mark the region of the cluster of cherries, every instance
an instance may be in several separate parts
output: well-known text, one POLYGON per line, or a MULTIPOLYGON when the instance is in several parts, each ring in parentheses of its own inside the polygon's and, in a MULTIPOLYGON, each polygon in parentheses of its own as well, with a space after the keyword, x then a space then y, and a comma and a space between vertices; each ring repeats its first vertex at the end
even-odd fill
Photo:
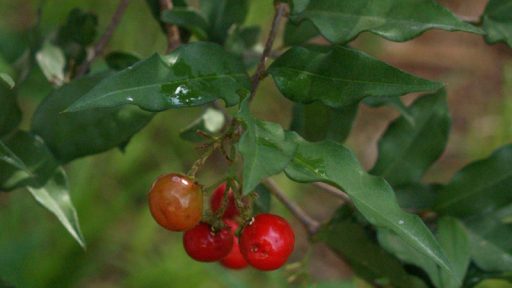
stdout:
POLYGON ((200 262, 214 262, 219 261, 223 266, 233 269, 241 269, 251 265, 257 269, 266 271, 278 269, 285 263, 292 252, 294 247, 295 237, 293 231, 287 221, 279 216, 265 213, 256 215, 241 227, 238 221, 240 214, 235 203, 235 196, 230 188, 226 193, 226 184, 221 184, 212 194, 210 202, 211 208, 214 213, 220 210, 225 197, 227 197, 227 206, 222 208, 224 212, 222 218, 223 224, 221 228, 217 228, 205 222, 201 222, 203 207, 203 198, 201 186, 188 177, 180 174, 171 173, 159 177, 153 185, 149 194, 149 206, 151 213, 158 224, 171 231, 186 231, 183 235, 183 242, 185 250, 190 257, 200 262))

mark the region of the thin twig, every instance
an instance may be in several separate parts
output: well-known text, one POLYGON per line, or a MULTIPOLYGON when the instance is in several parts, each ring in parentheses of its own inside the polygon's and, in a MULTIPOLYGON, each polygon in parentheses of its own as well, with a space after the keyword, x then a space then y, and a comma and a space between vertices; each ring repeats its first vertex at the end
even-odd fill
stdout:
POLYGON ((299 206, 288 198, 284 192, 277 184, 274 180, 268 178, 262 182, 278 200, 282 202, 285 207, 297 218, 306 229, 309 235, 314 235, 319 229, 320 225, 317 221, 312 218, 299 206))
POLYGON ((272 51, 273 44, 282 18, 287 12, 288 7, 287 4, 281 2, 276 5, 274 17, 272 23, 271 29, 267 38, 263 53, 261 56, 260 61, 256 70, 256 71, 252 77, 251 100, 255 94, 261 80, 264 76, 266 69, 266 62, 270 55, 272 51))
MULTIPOLYGON (((180 46, 181 42, 179 31, 178 27, 174 25, 170 24, 165 24, 165 28, 167 33, 167 46, 166 53, 168 53, 180 46)), ((172 10, 174 6, 172 0, 160 0, 160 9, 162 12, 166 10, 172 10)))
POLYGON ((331 185, 325 183, 319 182, 314 182, 313 185, 341 199, 346 203, 353 205, 352 201, 346 192, 342 191, 339 189, 331 185))
POLYGON ((96 44, 94 48, 92 56, 79 66, 77 73, 77 77, 83 76, 88 70, 93 61, 102 53, 112 36, 116 28, 117 28, 128 5, 130 0, 120 0, 120 1, 111 19, 111 20, 104 33, 96 44))

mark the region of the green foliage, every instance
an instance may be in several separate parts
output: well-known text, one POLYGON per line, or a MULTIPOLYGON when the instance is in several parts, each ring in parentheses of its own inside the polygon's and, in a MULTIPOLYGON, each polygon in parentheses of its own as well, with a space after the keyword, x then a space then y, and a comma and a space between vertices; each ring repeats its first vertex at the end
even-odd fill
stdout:
POLYGON ((336 213, 327 225, 321 230, 317 236, 318 239, 324 242, 329 246, 337 253, 341 254, 343 258, 348 262, 358 275, 371 282, 386 284, 390 284, 394 287, 401 287, 408 288, 412 285, 410 277, 406 272, 399 261, 384 250, 371 239, 362 226, 358 224, 349 207, 343 205, 336 213))
POLYGON ((61 48, 52 44, 48 41, 45 41, 41 49, 36 54, 36 59, 39 66, 48 81, 58 86, 62 85, 65 81, 65 71, 66 61, 64 53, 61 48))
POLYGON ((384 177, 391 185, 396 186, 419 181, 428 168, 435 162, 445 149, 448 139, 451 121, 446 100, 446 92, 443 90, 435 94, 423 96, 414 102, 409 110, 411 115, 412 121, 408 120, 404 115, 393 121, 379 141, 379 158, 370 173, 384 177))
POLYGON ((116 71, 122 70, 127 68, 133 65, 139 61, 141 59, 137 56, 129 53, 123 52, 116 51, 109 53, 105 58, 106 64, 107 62, 108 67, 116 71))
POLYGON ((222 111, 212 108, 207 108, 202 115, 188 126, 183 129, 180 133, 180 137, 185 140, 192 142, 201 142, 209 140, 203 136, 197 134, 197 132, 203 133, 206 136, 215 137, 220 136, 220 133, 225 126, 226 122, 226 118, 222 111))
POLYGON ((348 193, 357 209, 369 222, 378 227, 386 228, 394 232, 406 243, 414 248, 423 256, 435 262, 448 271, 452 270, 439 245, 431 233, 418 216, 403 211, 398 205, 392 188, 383 178, 372 176, 366 173, 357 160, 352 152, 342 145, 329 141, 314 143, 310 143, 303 140, 297 140, 298 144, 296 154, 285 171, 291 179, 301 182, 324 182, 334 185, 348 193))
POLYGON ((225 42, 228 36, 229 29, 233 26, 238 26, 242 24, 246 17, 249 7, 249 0, 221 0, 217 1, 203 0, 199 0, 202 14, 206 17, 209 25, 207 33, 210 41, 222 44, 225 42))
POLYGON ((32 130, 44 139, 48 146, 59 161, 65 163, 80 157, 102 152, 118 146, 123 146, 152 119, 153 114, 130 105, 117 107, 96 109, 89 111, 82 111, 74 113, 63 113, 63 111, 73 103, 81 98, 102 80, 112 73, 102 73, 79 79, 51 93, 39 106, 33 116, 32 123, 32 130))
POLYGON ((172 24, 186 29, 192 32, 198 39, 202 40, 206 40, 208 36, 206 31, 208 30, 208 24, 201 14, 200 14, 194 10, 187 8, 182 8, 178 7, 171 10, 164 11, 162 14, 161 19, 164 23, 172 24))
POLYGON ((412 92, 435 91, 441 88, 442 84, 422 79, 406 73, 369 56, 359 51, 339 46, 324 49, 316 48, 295 47, 290 49, 270 66, 269 71, 281 93, 292 101, 305 104, 318 101, 330 107, 339 108, 354 105, 366 97, 376 96, 381 97, 400 96, 412 92))
POLYGON ((0 137, 8 133, 18 126, 21 120, 21 112, 18 106, 15 91, 8 87, 7 85, 0 82, 0 137))
POLYGON ((325 38, 332 42, 339 43, 344 43, 353 39, 362 32, 368 31, 393 41, 407 41, 430 29, 441 29, 449 31, 463 31, 475 33, 482 33, 480 29, 459 20, 453 14, 433 0, 367 0, 354 2, 350 1, 325 0, 305 1, 301 0, 296 2, 291 17, 292 21, 298 23, 306 19, 311 21, 325 38))
POLYGON ((509 1, 497 0, 490 0, 486 8, 482 17, 483 23, 483 29, 485 30, 486 34, 485 38, 487 42, 492 43, 501 42, 505 42, 508 46, 512 47, 512 19, 510 16, 512 13, 512 5, 509 1))
POLYGON ((224 51, 219 45, 203 42, 198 42, 182 46, 166 56, 155 55, 107 78, 70 106, 66 111, 71 112, 95 108, 104 108, 115 107, 127 104, 132 104, 149 111, 161 111, 166 109, 197 106, 208 103, 220 98, 224 100, 228 106, 236 104, 249 88, 249 80, 242 63, 236 58, 224 51))

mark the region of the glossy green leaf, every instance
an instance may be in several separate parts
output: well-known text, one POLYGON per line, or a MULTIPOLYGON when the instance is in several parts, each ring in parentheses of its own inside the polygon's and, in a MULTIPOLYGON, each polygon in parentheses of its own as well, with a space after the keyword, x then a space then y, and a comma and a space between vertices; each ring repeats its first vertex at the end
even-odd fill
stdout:
POLYGON ((63 169, 62 168, 57 170, 47 183, 43 186, 38 188, 28 187, 28 189, 37 202, 54 214, 71 235, 81 246, 85 248, 85 241, 81 232, 78 217, 74 206, 70 197, 68 188, 67 177, 63 169))
POLYGON ((297 23, 306 19, 314 23, 322 35, 332 42, 343 43, 350 41, 362 32, 369 31, 390 40, 400 42, 409 40, 430 29, 440 29, 450 31, 463 31, 482 34, 480 29, 458 19, 448 10, 433 0, 367 0, 349 1, 327 0, 314 0, 309 2, 304 10, 299 13, 292 13, 291 20, 297 23))
POLYGON ((359 51, 339 46, 334 46, 330 49, 310 47, 294 47, 281 56, 270 66, 269 71, 281 93, 292 101, 305 104, 319 101, 330 107, 339 108, 354 105, 365 98, 374 96, 381 97, 400 96, 412 92, 435 91, 444 86, 440 83, 434 82, 419 78, 388 65, 359 51))
POLYGON ((36 53, 35 57, 38 64, 48 81, 54 84, 59 86, 63 84, 65 79, 64 72, 65 67, 66 63, 64 52, 58 47, 47 41, 43 45, 41 49, 36 53))
POLYGON ((512 194, 510 190, 512 186, 512 145, 510 144, 495 151, 489 158, 471 163, 458 172, 446 186, 440 191, 436 207, 436 211, 441 214, 462 217, 467 217, 479 215, 485 212, 497 210, 512 202, 512 194))
POLYGON ((155 55, 109 77, 101 82, 88 93, 79 99, 69 107, 67 111, 76 111, 97 108, 117 107, 126 104, 132 104, 149 111, 162 111, 168 109, 203 105, 220 98, 224 100, 228 106, 237 104, 241 96, 246 95, 250 88, 250 83, 244 67, 240 60, 226 52, 222 47, 215 44, 203 42, 197 42, 181 46, 170 54, 166 56, 155 55))
POLYGON ((379 141, 378 146, 378 159, 370 173, 384 177, 391 185, 396 186, 414 182, 418 182, 427 170, 442 154, 447 143, 451 124, 451 120, 446 99, 446 92, 443 90, 435 94, 427 95, 418 98, 409 109, 414 125, 403 116, 400 117, 391 123, 386 131, 379 141))
POLYGON ((8 136, 0 141, 0 190, 8 191, 17 188, 25 186, 40 187, 44 185, 50 177, 52 177, 57 166, 57 164, 49 150, 41 138, 24 131, 19 131, 8 136))
POLYGON ((285 171, 291 179, 301 182, 324 182, 336 186, 349 194, 355 206, 368 221, 377 227, 386 228, 394 232, 405 242, 424 256, 431 259, 445 269, 450 270, 448 262, 435 238, 418 216, 404 212, 398 205, 393 189, 383 178, 367 174, 355 157, 353 153, 342 145, 331 141, 312 143, 297 139, 298 147, 295 156, 285 171))
POLYGON ((209 0, 200 0, 200 8, 202 13, 206 18, 209 25, 208 34, 208 40, 221 44, 225 42, 228 36, 228 33, 232 26, 242 24, 246 17, 249 7, 249 0, 219 0, 215 1, 209 0))
POLYGON ((242 190, 245 195, 252 192, 259 183, 264 179, 280 172, 286 167, 292 158, 296 148, 296 144, 292 139, 294 134, 284 131, 281 126, 275 123, 263 121, 253 118, 249 110, 247 99, 242 105, 239 115, 240 119, 245 125, 245 131, 242 135, 238 144, 238 148, 243 158, 243 185, 242 190))
POLYGON ((352 128, 352 125, 358 110, 358 105, 349 106, 342 108, 332 108, 318 102, 310 104, 295 104, 293 110, 293 116, 291 126, 291 130, 298 132, 302 137, 309 141, 332 140, 338 142, 344 142, 349 135, 352 128))
POLYGON ((508 46, 512 47, 512 2, 504 0, 490 0, 487 5, 483 15, 482 16, 483 24, 483 28, 486 33, 485 38, 488 43, 506 42, 508 46))
POLYGON ((201 14, 189 8, 181 7, 176 7, 171 10, 167 10, 162 13, 161 18, 162 22, 175 25, 181 27, 190 31, 200 40, 205 40, 207 37, 208 24, 201 14))
POLYGON ((376 244, 366 233, 365 228, 358 223, 350 210, 347 206, 342 206, 326 226, 321 229, 316 237, 327 244, 333 251, 342 256, 342 259, 347 262, 354 271, 356 275, 371 282, 381 282, 390 284, 394 287, 411 288, 410 278, 399 261, 376 244))
POLYGON ((482 216, 478 216, 465 220, 465 225, 470 236, 471 246, 471 255, 474 262, 482 269, 488 271, 497 271, 510 272, 512 265, 512 236, 512 223, 504 223, 502 219, 495 212, 482 216))
POLYGON ((200 118, 199 118, 183 130, 180 133, 180 137, 185 140, 193 142, 202 142, 208 140, 208 139, 197 134, 198 130, 205 134, 213 137, 219 135, 225 125, 226 121, 224 114, 220 111, 216 109, 212 108, 207 108, 200 118))
POLYGON ((105 58, 105 60, 108 66, 112 69, 117 71, 122 70, 128 68, 138 62, 141 59, 139 57, 127 52, 114 51, 114 52, 109 53, 105 58))
POLYGON ((426 272, 434 285, 439 288, 457 288, 461 286, 470 261, 470 247, 468 235, 463 225, 454 218, 441 218, 438 223, 437 238, 445 254, 449 260, 453 269, 451 272, 445 270, 441 270, 432 260, 424 257, 398 237, 392 232, 383 229, 378 231, 378 239, 382 246, 403 261, 421 268, 426 272))
POLYGON ((21 112, 18 106, 16 98, 15 92, 8 87, 7 85, 0 82, 0 137, 10 132, 20 124, 21 118, 21 112))
POLYGON ((32 130, 43 138, 57 159, 62 162, 68 162, 79 157, 99 153, 126 143, 152 119, 153 114, 130 105, 118 107, 97 109, 70 113, 62 113, 70 104, 80 99, 98 83, 110 74, 108 72, 94 75, 83 77, 58 89, 45 98, 33 115, 32 124, 32 130))

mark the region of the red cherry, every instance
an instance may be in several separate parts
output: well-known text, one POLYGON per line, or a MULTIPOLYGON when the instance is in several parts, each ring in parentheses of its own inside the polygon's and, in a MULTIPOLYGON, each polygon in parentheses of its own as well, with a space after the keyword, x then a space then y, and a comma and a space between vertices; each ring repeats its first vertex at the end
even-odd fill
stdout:
MULTIPOLYGON (((219 262, 224 266, 228 268, 237 270, 242 269, 248 266, 247 261, 243 257, 240 251, 239 246, 239 240, 237 236, 233 235, 234 240, 232 249, 228 255, 219 262)), ((233 234, 235 233, 239 225, 235 222, 231 220, 225 220, 225 223, 230 227, 233 234)))
POLYGON ((193 228, 185 232, 183 236, 183 242, 185 250, 190 257, 198 261, 205 262, 212 262, 220 260, 229 254, 233 246, 233 235, 230 228, 226 227, 216 232, 213 231, 211 226, 205 223, 201 223, 193 228))
POLYGON ((173 231, 184 231, 192 228, 198 224, 202 216, 203 199, 202 195, 201 186, 188 177, 177 173, 171 173, 161 176, 153 183, 148 198, 150 212, 158 224, 167 229, 173 231))
MULTIPOLYGON (((226 188, 226 183, 223 183, 216 188, 212 194, 210 201, 212 211, 215 213, 220 209, 222 201, 223 201, 224 195, 226 188)), ((230 188, 228 191, 228 201, 227 206, 224 213, 223 218, 231 219, 239 216, 239 212, 235 204, 235 200, 233 192, 230 188)))
POLYGON ((280 268, 287 260, 293 251, 294 247, 295 238, 293 230, 286 220, 279 216, 271 214, 260 214, 255 216, 252 222, 243 228, 240 238, 240 250, 246 261, 252 266, 260 270, 268 271, 280 268))

